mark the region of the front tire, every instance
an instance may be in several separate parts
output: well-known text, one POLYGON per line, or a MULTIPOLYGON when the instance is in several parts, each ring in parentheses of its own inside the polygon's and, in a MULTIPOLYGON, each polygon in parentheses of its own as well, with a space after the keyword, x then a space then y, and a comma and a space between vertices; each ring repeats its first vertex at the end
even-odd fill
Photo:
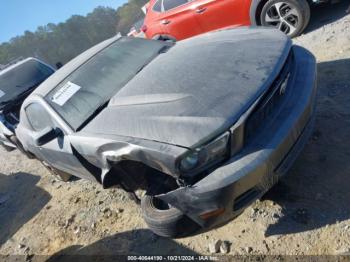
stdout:
POLYGON ((264 5, 261 12, 260 17, 261 25, 264 26, 274 27, 278 29, 283 32, 291 38, 300 35, 309 23, 310 15, 310 8, 308 3, 304 0, 268 0, 264 5))
POLYGON ((151 230, 156 234, 160 236, 173 238, 186 236, 198 230, 199 229, 199 225, 189 218, 179 210, 173 207, 169 206, 160 200, 152 196, 146 195, 141 200, 141 206, 143 217, 146 223, 151 230))

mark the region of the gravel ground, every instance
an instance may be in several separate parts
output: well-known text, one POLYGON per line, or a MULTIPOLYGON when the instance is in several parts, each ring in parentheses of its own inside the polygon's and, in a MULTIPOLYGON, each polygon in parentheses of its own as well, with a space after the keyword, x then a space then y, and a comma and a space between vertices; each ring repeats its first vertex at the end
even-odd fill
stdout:
POLYGON ((158 237, 148 230, 142 219, 139 207, 128 198, 127 194, 118 189, 103 190, 100 186, 87 181, 77 180, 67 183, 57 181, 35 160, 28 160, 17 151, 9 153, 0 150, 0 255, 25 254, 30 259, 32 255, 85 254, 207 254, 216 246, 221 246, 221 253, 238 254, 300 255, 341 254, 350 253, 350 192, 349 188, 350 174, 350 104, 350 16, 346 11, 350 2, 344 2, 336 5, 319 7, 312 10, 311 23, 305 34, 294 40, 297 44, 304 46, 317 56, 319 89, 317 103, 316 127, 312 137, 288 175, 261 200, 255 203, 236 219, 221 227, 186 238, 173 240, 158 237))

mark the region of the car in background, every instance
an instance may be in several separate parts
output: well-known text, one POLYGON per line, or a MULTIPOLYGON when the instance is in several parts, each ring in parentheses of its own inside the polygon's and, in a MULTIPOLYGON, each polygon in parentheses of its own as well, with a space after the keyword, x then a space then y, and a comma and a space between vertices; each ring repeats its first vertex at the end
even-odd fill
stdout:
POLYGON ((31 93, 34 89, 56 71, 49 65, 35 58, 28 58, 26 59, 9 64, 0 71, 0 145, 7 151, 11 151, 17 148, 21 149, 21 145, 15 135, 15 130, 19 122, 19 114, 22 103, 31 93))
POLYGON ((304 48, 294 45, 287 36, 275 29, 261 28, 241 28, 213 32, 177 42, 147 40, 142 38, 116 37, 109 39, 86 51, 68 63, 38 87, 22 104, 19 123, 16 133, 25 150, 34 155, 56 174, 67 174, 94 181, 106 188, 119 186, 141 201, 142 214, 149 227, 157 234, 169 237, 185 235, 201 227, 214 227, 235 217, 273 186, 289 169, 312 133, 316 92, 316 65, 314 56, 304 48), (141 189, 147 192, 140 200, 135 192, 141 189))
POLYGON ((144 37, 144 34, 141 29, 144 23, 144 18, 143 18, 139 20, 132 26, 132 27, 127 35, 127 36, 136 37, 144 37))
MULTIPOLYGON (((310 8, 311 0, 192 0, 151 0, 147 9, 144 25, 142 29, 148 39, 170 40, 180 40, 211 31, 231 27, 254 25, 271 26, 277 28, 289 36, 294 37, 302 33, 305 28, 308 24, 310 17, 310 8)), ((315 3, 321 0, 314 0, 315 3)))

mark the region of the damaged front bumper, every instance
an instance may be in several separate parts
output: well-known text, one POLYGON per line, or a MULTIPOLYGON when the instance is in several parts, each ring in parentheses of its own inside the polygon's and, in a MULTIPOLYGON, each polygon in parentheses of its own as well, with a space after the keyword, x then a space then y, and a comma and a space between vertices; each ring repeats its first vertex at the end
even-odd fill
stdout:
POLYGON ((2 145, 16 149, 16 145, 15 145, 7 138, 13 135, 13 133, 4 125, 2 121, 3 121, 3 118, 0 114, 0 145, 2 145))
POLYGON ((277 116, 243 147, 241 151, 207 176, 190 187, 182 187, 170 192, 156 196, 180 210, 189 217, 203 227, 213 226, 224 222, 238 215, 249 205, 260 197, 274 185, 282 175, 286 173, 305 145, 312 132, 314 108, 316 92, 316 66, 314 56, 301 47, 293 46, 295 60, 292 81, 292 90, 287 100, 279 111, 277 116), (216 215, 211 217, 211 213, 216 215))

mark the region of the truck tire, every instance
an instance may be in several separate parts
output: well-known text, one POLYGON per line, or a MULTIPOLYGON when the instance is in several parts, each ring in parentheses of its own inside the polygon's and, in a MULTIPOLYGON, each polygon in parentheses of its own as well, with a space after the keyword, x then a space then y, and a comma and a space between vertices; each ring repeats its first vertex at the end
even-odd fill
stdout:
POLYGON ((141 206, 143 217, 146 223, 151 230, 156 234, 160 236, 172 238, 181 237, 186 236, 198 230, 200 226, 184 214, 179 210, 173 207, 170 207, 162 202, 162 201, 152 196, 146 195, 141 200, 141 206))

